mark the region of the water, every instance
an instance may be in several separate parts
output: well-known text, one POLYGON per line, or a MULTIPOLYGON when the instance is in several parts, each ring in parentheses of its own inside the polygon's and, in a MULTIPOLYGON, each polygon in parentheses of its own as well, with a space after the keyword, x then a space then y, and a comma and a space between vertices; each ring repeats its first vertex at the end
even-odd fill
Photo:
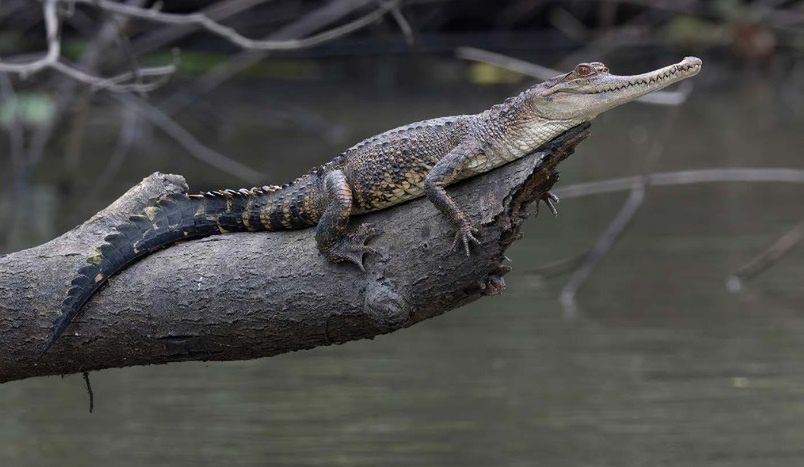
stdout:
MULTIPOLYGON (((650 189, 636 220, 579 293, 579 316, 573 321, 564 320, 557 296, 567 277, 538 278, 533 271, 539 266, 588 249, 619 208, 626 194, 612 194, 564 201, 559 219, 544 216, 528 221, 525 238, 509 251, 514 264, 505 295, 481 300, 415 327, 375 339, 247 362, 193 363, 102 371, 91 376, 96 395, 95 413, 89 414, 80 376, 41 378, 0 385, 0 461, 13 466, 64 465, 312 465, 700 466, 792 466, 804 464, 804 250, 801 246, 738 294, 726 292, 724 278, 801 219, 804 186, 765 184, 701 185, 650 189)), ((658 171, 731 166, 802 167, 803 117, 760 79, 714 84, 697 89, 690 102, 679 110, 632 105, 603 115, 592 127, 593 134, 564 165, 561 184, 658 171)), ((254 125, 254 118, 275 94, 236 96, 245 106, 221 117, 198 118, 190 125, 196 132, 217 128, 217 147, 268 174, 271 183, 289 179, 359 138, 417 118, 481 109, 514 89, 482 88, 479 95, 444 85, 434 91, 400 96, 308 96, 308 104, 340 126, 330 130, 343 136, 338 142, 315 137, 303 131, 281 132, 254 125)), ((77 204, 58 195, 58 172, 46 172, 37 179, 34 202, 53 213, 37 232, 46 238, 80 221, 144 175, 156 169, 184 173, 196 189, 240 184, 197 163, 168 142, 138 149, 96 199, 77 204)), ((87 154, 108 154, 112 134, 85 149, 87 154)), ((99 172, 104 161, 87 158, 81 166, 99 172)), ((78 187, 82 192, 93 185, 91 173, 78 187)))

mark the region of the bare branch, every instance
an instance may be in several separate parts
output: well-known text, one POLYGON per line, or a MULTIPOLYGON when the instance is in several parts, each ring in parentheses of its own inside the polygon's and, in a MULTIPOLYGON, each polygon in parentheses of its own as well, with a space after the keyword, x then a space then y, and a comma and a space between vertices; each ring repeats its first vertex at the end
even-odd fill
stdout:
MULTIPOLYGON (((241 71, 259 62, 269 55, 272 51, 263 51, 245 50, 236 54, 225 62, 212 68, 193 83, 162 102, 159 106, 169 115, 174 115, 184 109, 197 99, 198 95, 210 92, 241 71)), ((308 34, 326 27, 352 14, 359 9, 372 2, 369 0, 358 0, 342 1, 332 0, 326 5, 290 23, 270 35, 274 40, 283 40, 289 37, 297 37, 308 34)))
POLYGON ((216 22, 204 13, 181 14, 165 13, 155 9, 148 9, 122 4, 108 0, 67 0, 72 2, 92 5, 110 12, 145 20, 174 25, 195 25, 209 32, 219 36, 244 49, 255 50, 294 50, 312 47, 333 40, 361 29, 379 19, 398 6, 399 0, 394 0, 381 3, 379 7, 371 12, 351 22, 309 37, 299 39, 277 40, 265 40, 251 39, 243 36, 234 29, 216 22))
MULTIPOLYGON (((138 37, 136 43, 132 48, 134 54, 141 55, 160 48, 166 45, 174 43, 184 37, 197 31, 198 25, 183 25, 156 29, 143 35, 143 37, 138 37)), ((212 4, 201 11, 213 20, 220 21, 240 13, 255 6, 271 0, 227 0, 212 4)))
POLYGON ((52 66, 52 64, 58 61, 61 51, 61 43, 59 33, 59 22, 56 7, 59 0, 45 0, 43 10, 46 31, 47 45, 47 51, 45 55, 40 58, 30 62, 22 63, 6 63, 0 62, 0 72, 15 73, 25 77, 52 66))
POLYGON ((126 73, 109 78, 104 78, 90 74, 66 63, 61 60, 61 48, 60 25, 57 12, 57 5, 61 0, 45 0, 43 7, 43 12, 48 46, 45 55, 35 60, 19 63, 0 62, 0 72, 13 73, 18 74, 24 78, 46 69, 52 69, 91 86, 96 89, 104 89, 117 92, 134 91, 143 92, 152 90, 162 84, 165 78, 175 72, 175 65, 140 69, 135 76, 130 73, 126 73), (145 76, 158 77, 154 81, 147 83, 138 83, 124 84, 125 81, 138 76, 145 76))
MULTIPOLYGON (((501 54, 471 47, 461 47, 455 50, 456 56, 463 59, 485 63, 497 66, 529 76, 542 80, 549 79, 562 74, 560 71, 501 54)), ((659 91, 637 98, 635 101, 650 104, 674 106, 684 102, 692 89, 692 85, 687 82, 680 85, 677 91, 659 91)))

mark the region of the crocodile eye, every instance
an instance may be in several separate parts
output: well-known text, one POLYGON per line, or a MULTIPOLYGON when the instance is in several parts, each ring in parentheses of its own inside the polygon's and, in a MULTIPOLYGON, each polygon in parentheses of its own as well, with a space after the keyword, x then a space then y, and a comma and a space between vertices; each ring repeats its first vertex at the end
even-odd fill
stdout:
POLYGON ((583 77, 591 75, 594 71, 594 70, 590 65, 586 64, 579 64, 575 69, 575 73, 579 76, 583 77))

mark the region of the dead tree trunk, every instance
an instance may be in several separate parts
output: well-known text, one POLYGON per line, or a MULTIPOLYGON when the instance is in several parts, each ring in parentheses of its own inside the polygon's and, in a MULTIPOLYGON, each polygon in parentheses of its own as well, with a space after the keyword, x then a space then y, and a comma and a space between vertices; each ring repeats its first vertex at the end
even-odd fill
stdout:
POLYGON ((450 193, 480 227, 481 246, 473 249, 471 258, 450 250, 454 229, 430 202, 424 199, 353 219, 353 224, 371 222, 385 232, 371 244, 382 254, 367 257, 365 274, 353 266, 329 264, 316 250, 312 229, 291 232, 230 234, 179 244, 144 259, 117 275, 91 300, 58 343, 39 363, 35 360, 57 316, 70 281, 110 230, 162 194, 187 190, 182 176, 157 174, 148 177, 90 220, 44 245, 0 257, 0 383, 40 375, 64 374, 107 368, 190 360, 242 360, 376 336, 415 324, 486 295, 498 294, 504 286, 501 276, 508 271, 503 252, 517 238, 529 204, 539 199, 557 180, 556 166, 588 135, 588 123, 568 131, 536 153, 484 175, 450 187, 450 193))

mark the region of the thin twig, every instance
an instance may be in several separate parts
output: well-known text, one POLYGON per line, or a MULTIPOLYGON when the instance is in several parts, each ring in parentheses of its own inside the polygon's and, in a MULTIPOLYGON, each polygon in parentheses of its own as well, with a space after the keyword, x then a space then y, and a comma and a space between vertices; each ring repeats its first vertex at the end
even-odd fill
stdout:
POLYGON ((195 138, 192 134, 159 109, 139 97, 129 94, 112 94, 114 98, 125 105, 133 106, 137 112, 177 142, 194 157, 230 175, 252 184, 258 183, 264 178, 263 174, 206 146, 195 138))
MULTIPOLYGON (((497 66, 539 79, 544 80, 552 78, 563 73, 557 70, 501 54, 471 47, 460 47, 455 50, 456 56, 463 59, 485 63, 497 66)), ((686 83, 686 85, 680 85, 677 91, 656 91, 650 94, 636 98, 637 102, 660 105, 675 106, 684 102, 692 89, 692 84, 686 83)))
POLYGON ((731 276, 727 279, 726 284, 728 290, 736 292, 741 290, 745 281, 752 279, 769 268, 781 259, 799 243, 804 239, 804 221, 803 220, 775 241, 770 247, 741 267, 731 276))
POLYGON ((645 192, 645 184, 637 182, 632 187, 630 195, 618 213, 587 255, 585 255, 584 261, 580 268, 575 271, 568 282, 562 290, 559 298, 564 310, 564 316, 569 319, 574 318, 577 313, 577 306, 575 298, 579 289, 585 282, 600 261, 621 236, 624 230, 630 223, 644 200, 645 192))
POLYGON ((528 270, 526 274, 535 276, 548 277, 560 275, 576 270, 584 261, 590 252, 588 251, 583 252, 583 253, 559 260, 528 270))
POLYGON ((412 28, 410 24, 407 19, 402 12, 398 4, 392 7, 390 11, 393 19, 394 19, 403 35, 407 44, 412 46, 415 42, 415 39, 412 28))
MULTIPOLYGON (((720 169, 708 169, 653 173, 643 176, 647 186, 671 186, 704 183, 739 182, 766 182, 789 183, 804 183, 804 169, 780 168, 724 168, 720 169)), ((568 199, 613 192, 626 191, 643 178, 641 175, 574 184, 554 191, 563 199, 568 199)))

